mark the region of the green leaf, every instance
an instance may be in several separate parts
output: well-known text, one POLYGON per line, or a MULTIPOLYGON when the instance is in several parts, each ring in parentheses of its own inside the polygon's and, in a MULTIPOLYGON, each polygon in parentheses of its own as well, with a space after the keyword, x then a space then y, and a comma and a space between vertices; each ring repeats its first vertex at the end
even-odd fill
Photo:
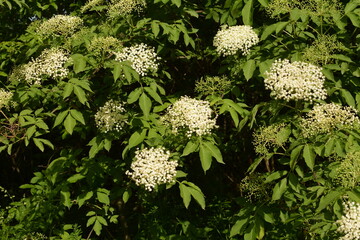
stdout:
POLYGON ((312 147, 312 145, 306 144, 303 150, 303 155, 305 162, 310 169, 313 170, 315 163, 315 153, 312 147))
POLYGON ((64 90, 62 94, 63 98, 64 99, 70 96, 73 91, 74 87, 75 86, 71 83, 66 83, 65 88, 64 86, 64 90))
POLYGON ((317 209, 316 208, 316 212, 319 212, 326 208, 328 205, 340 198, 340 197, 343 193, 344 192, 334 191, 330 191, 329 193, 320 199, 319 205, 317 209))
POLYGON ((100 222, 97 220, 96 220, 94 224, 93 228, 96 234, 97 235, 99 236, 100 235, 102 230, 102 226, 100 222))
POLYGON ((70 57, 73 59, 74 65, 74 72, 77 73, 84 71, 86 67, 86 57, 81 54, 75 54, 70 57))
POLYGON ((149 95, 156 101, 161 104, 163 104, 161 97, 160 97, 156 91, 149 87, 146 87, 144 88, 146 92, 148 92, 149 95))
POLYGON ((86 95, 84 91, 81 87, 74 85, 74 92, 76 96, 77 96, 79 101, 83 104, 85 104, 87 100, 86 95))
POLYGON ((61 200, 64 206, 68 207, 69 208, 70 208, 72 204, 71 205, 70 192, 65 190, 66 191, 60 191, 61 195, 61 200))
POLYGON ((199 143, 197 142, 189 141, 186 145, 181 156, 186 156, 190 154, 191 153, 196 152, 199 147, 199 143))
POLYGON ((294 149, 291 151, 290 158, 290 165, 291 169, 294 169, 297 163, 298 157, 299 157, 302 150, 304 146, 305 145, 300 145, 298 146, 294 149))
POLYGON ((143 89, 141 88, 137 88, 131 92, 128 96, 127 103, 131 104, 132 103, 136 102, 139 99, 140 95, 143 91, 143 89))
POLYGON ((325 149, 324 156, 326 157, 330 156, 333 152, 335 143, 335 139, 333 138, 329 138, 327 142, 325 144, 325 149))
POLYGON ((208 148, 201 144, 200 146, 200 150, 199 154, 202 168, 203 168, 204 172, 206 172, 211 166, 212 159, 212 155, 208 148))
POLYGON ((355 100, 351 93, 347 90, 345 89, 341 89, 340 91, 342 96, 345 100, 348 105, 352 107, 356 108, 355 100))
POLYGON ((183 201, 185 207, 188 208, 189 205, 191 200, 191 194, 187 186, 186 187, 183 183, 179 183, 180 195, 182 197, 183 201))
POLYGON ((203 141, 202 144, 203 145, 206 147, 211 154, 217 161, 217 162, 222 163, 224 164, 221 152, 220 151, 214 144, 209 141, 203 141))
POLYGON ((133 133, 129 139, 128 147, 129 149, 136 146, 141 143, 142 143, 145 138, 147 131, 147 129, 142 129, 141 132, 137 131, 133 133))
POLYGON ((122 69, 123 64, 119 63, 115 63, 114 66, 113 71, 112 71, 114 80, 116 83, 117 78, 118 80, 121 75, 122 69))
POLYGON ((97 197, 98 201, 107 205, 110 205, 109 190, 101 188, 100 187, 97 191, 97 197))
POLYGON ((159 25, 157 21, 152 21, 151 24, 152 31, 155 37, 157 37, 160 31, 160 29, 159 25))
POLYGON ((64 125, 67 132, 71 135, 72 135, 74 128, 76 124, 76 120, 70 115, 72 114, 68 114, 64 122, 64 125))
POLYGON ((89 192, 83 193, 78 196, 77 200, 79 207, 79 208, 88 200, 92 198, 93 194, 93 192, 91 191, 89 192))
POLYGON ((243 9, 242 10, 242 18, 244 25, 252 25, 253 21, 253 0, 248 0, 245 5, 243 9))
POLYGON ((276 24, 276 30, 275 28, 276 34, 277 34, 282 31, 283 31, 283 29, 290 23, 288 22, 279 22, 277 23, 276 24))
POLYGON ((132 193, 131 189, 127 189, 129 190, 125 190, 122 196, 122 199, 125 204, 129 199, 131 197, 132 193))
POLYGON ((179 8, 181 5, 181 0, 171 0, 171 2, 177 6, 179 8))
POLYGON ((264 183, 269 183, 278 179, 284 176, 288 173, 286 170, 281 170, 283 171, 277 171, 272 173, 265 179, 264 183))
POLYGON ((246 79, 247 80, 251 79, 256 68, 256 64, 255 60, 251 59, 249 60, 244 64, 243 69, 244 75, 246 79))
POLYGON ((82 113, 80 111, 74 109, 70 110, 70 112, 71 116, 79 122, 83 124, 84 126, 85 124, 85 120, 82 113))
POLYGON ((287 178, 283 178, 280 182, 276 183, 276 184, 273 189, 272 200, 279 200, 285 191, 287 187, 287 178))
POLYGON ((236 235, 241 233, 242 229, 245 227, 248 222, 248 218, 244 218, 246 219, 242 219, 237 221, 236 222, 232 227, 230 231, 230 237, 232 237, 236 235))
POLYGON ((41 152, 44 152, 44 146, 41 140, 37 138, 33 138, 33 141, 38 148, 39 148, 41 152))
POLYGON ((148 117, 151 109, 152 103, 151 99, 143 92, 140 97, 139 99, 139 103, 141 110, 142 110, 145 117, 148 117))
POLYGON ((76 174, 72 176, 67 179, 67 182, 72 183, 74 183, 84 178, 85 178, 85 176, 79 173, 76 174))
POLYGON ((277 23, 270 25, 266 27, 265 28, 262 34, 260 39, 263 40, 267 39, 269 35, 270 36, 273 32, 274 33, 277 27, 277 23))
POLYGON ((29 140, 31 138, 36 131, 36 126, 32 125, 34 126, 29 127, 26 131, 26 136, 29 140))

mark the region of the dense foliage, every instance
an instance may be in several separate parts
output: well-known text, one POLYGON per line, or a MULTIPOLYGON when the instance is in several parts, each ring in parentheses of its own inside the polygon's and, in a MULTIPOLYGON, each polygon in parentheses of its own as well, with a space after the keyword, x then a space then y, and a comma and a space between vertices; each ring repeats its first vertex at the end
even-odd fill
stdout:
POLYGON ((316 0, 94 0, 87 1, 26 0, 0 0, 0 82, 0 191, 0 239, 246 239, 360 239, 360 233, 360 95, 360 47, 360 1, 316 0))

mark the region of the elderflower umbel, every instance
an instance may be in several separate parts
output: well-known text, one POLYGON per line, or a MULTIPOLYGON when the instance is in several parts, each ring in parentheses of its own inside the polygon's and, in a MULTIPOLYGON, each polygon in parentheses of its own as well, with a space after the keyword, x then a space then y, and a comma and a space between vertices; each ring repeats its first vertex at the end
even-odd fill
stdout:
POLYGON ((71 35, 77 31, 83 24, 83 20, 79 17, 75 16, 60 15, 56 15, 44 22, 38 27, 37 32, 38 34, 45 35, 62 35, 67 36, 71 35))
POLYGON ((131 64, 132 67, 139 75, 144 76, 150 71, 152 71, 156 72, 158 68, 158 65, 157 60, 160 59, 157 55, 154 49, 150 47, 143 43, 128 47, 126 47, 122 49, 122 51, 113 53, 116 55, 115 60, 118 61, 130 61, 132 65, 131 64))
POLYGON ((5 90, 4 89, 0 89, 0 109, 4 107, 8 107, 11 103, 11 98, 12 100, 13 93, 5 90))
POLYGON ((179 162, 169 160, 170 156, 170 152, 165 150, 165 147, 151 148, 147 148, 135 151, 135 161, 132 162, 131 167, 131 171, 126 171, 126 174, 132 178, 138 186, 144 186, 146 190, 151 191, 158 185, 168 183, 173 183, 176 175, 176 168, 179 162))
POLYGON ((220 30, 217 33, 214 38, 213 44, 216 48, 217 54, 225 56, 234 55, 240 50, 243 55, 247 55, 250 51, 250 47, 257 44, 259 42, 259 38, 251 26, 243 25, 237 26, 222 26, 220 30))
POLYGON ((360 152, 351 152, 346 154, 345 158, 339 160, 340 162, 338 166, 335 170, 335 173, 333 177, 335 182, 342 186, 343 187, 349 189, 354 188, 358 186, 360 182, 360 152))
POLYGON ((169 125, 172 127, 172 131, 176 134, 179 129, 185 128, 187 137, 189 137, 194 133, 198 136, 209 134, 213 128, 216 128, 216 118, 212 118, 213 112, 208 101, 193 99, 187 96, 183 96, 178 100, 171 106, 167 109, 167 113, 160 119, 167 125, 169 125))
POLYGON ((303 137, 311 137, 320 134, 329 133, 335 130, 342 129, 351 129, 360 123, 358 116, 356 116, 356 112, 353 108, 349 107, 343 107, 334 103, 327 104, 321 104, 317 105, 309 112, 307 114, 306 118, 303 118, 300 123, 302 131, 303 137))
POLYGON ((95 115, 95 121, 97 126, 102 132, 106 133, 110 131, 115 131, 119 132, 123 127, 126 123, 126 118, 124 114, 125 110, 122 103, 113 100, 109 100, 103 105, 105 106, 100 107, 98 111, 95 115))
POLYGON ((255 152, 258 154, 262 155, 266 155, 269 153, 269 149, 273 147, 273 148, 277 148, 282 147, 287 141, 287 139, 290 133, 289 129, 288 129, 284 123, 278 123, 265 127, 261 127, 258 131, 253 134, 253 144, 255 148, 255 152))
POLYGON ((344 209, 344 213, 341 218, 341 219, 337 221, 337 224, 339 224, 337 231, 345 235, 341 237, 340 236, 339 240, 359 240, 360 238, 360 203, 352 202, 348 201, 343 203, 344 209))
POLYGON ((321 73, 322 68, 316 66, 308 63, 297 61, 290 63, 288 59, 279 59, 274 62, 271 67, 270 70, 265 73, 266 78, 265 78, 264 82, 267 89, 271 90, 271 96, 275 97, 275 99, 284 99, 285 101, 296 100, 303 100, 312 102, 314 100, 324 100, 327 94, 323 86, 326 77, 321 73))
POLYGON ((109 36, 105 37, 97 37, 91 40, 89 48, 89 51, 96 55, 100 55, 106 53, 112 52, 121 49, 122 45, 121 41, 116 38, 109 36))
POLYGON ((114 17, 128 15, 135 11, 139 12, 146 6, 146 2, 143 0, 111 0, 111 2, 109 6, 108 13, 110 17, 114 17))
POLYGON ((21 71, 24 78, 29 84, 41 84, 41 81, 45 74, 46 77, 62 79, 68 76, 69 70, 63 66, 69 59, 68 54, 63 50, 57 48, 53 48, 44 50, 38 58, 34 59, 29 63, 22 66, 21 71))
POLYGON ((104 0, 89 0, 85 5, 81 7, 81 12, 83 13, 87 11, 92 9, 92 8, 104 3, 104 0))

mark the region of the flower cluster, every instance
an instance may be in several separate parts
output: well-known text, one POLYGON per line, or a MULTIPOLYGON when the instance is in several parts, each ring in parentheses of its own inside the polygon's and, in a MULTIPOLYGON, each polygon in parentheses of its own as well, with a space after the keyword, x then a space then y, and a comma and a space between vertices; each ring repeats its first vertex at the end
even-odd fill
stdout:
POLYGON ((342 217, 336 223, 340 225, 337 229, 337 231, 345 235, 339 238, 341 240, 359 240, 360 238, 360 203, 352 202, 348 201, 343 203, 344 209, 344 213, 342 217))
POLYGON ((89 51, 95 54, 96 55, 103 55, 101 54, 112 52, 121 49, 122 45, 121 41, 116 38, 109 36, 105 37, 97 37, 93 39, 92 40, 89 47, 89 51))
POLYGON ((195 91, 202 94, 207 95, 211 95, 222 96, 229 92, 233 85, 232 86, 232 81, 230 80, 225 76, 218 76, 210 77, 212 76, 208 76, 206 77, 199 80, 201 81, 196 82, 196 84, 195 91))
POLYGON ((304 61, 313 63, 314 64, 318 64, 323 65, 331 63, 332 59, 332 55, 337 52, 341 51, 344 47, 340 42, 338 42, 335 35, 329 36, 331 35, 327 35, 321 34, 323 35, 319 35, 318 39, 313 42, 311 46, 307 47, 304 51, 304 53, 303 57, 304 61))
POLYGON ((169 160, 170 156, 170 152, 165 150, 165 147, 152 148, 147 148, 135 151, 135 161, 131 165, 132 171, 126 171, 126 174, 132 178, 138 186, 143 185, 147 191, 151 191, 158 185, 166 183, 173 183, 176 175, 176 169, 178 162, 169 160))
POLYGON ((257 35, 254 31, 251 26, 243 25, 238 26, 233 26, 229 27, 227 26, 222 26, 220 30, 217 33, 214 38, 213 44, 216 48, 217 54, 225 56, 234 55, 240 50, 243 55, 247 55, 250 51, 250 47, 257 44, 260 41, 257 35))
POLYGON ((95 115, 95 121, 97 126, 102 132, 106 133, 110 131, 115 131, 119 132, 124 126, 127 122, 126 117, 123 113, 125 112, 125 110, 122 103, 113 100, 109 100, 103 105, 105 106, 100 107, 98 111, 95 115))
POLYGON ((168 108, 167 112, 161 119, 166 125, 170 125, 172 127, 172 131, 176 134, 180 128, 185 128, 187 137, 189 137, 194 133, 198 136, 209 134, 213 128, 217 127, 216 124, 216 118, 212 118, 213 112, 208 101, 199 100, 190 98, 187 96, 183 96, 172 105, 168 108))
POLYGON ((11 100, 13 96, 13 93, 5 90, 4 89, 0 89, 0 109, 4 107, 9 107, 10 104, 11 106, 11 100))
POLYGON ((46 77, 62 79, 68 76, 69 70, 63 66, 69 59, 67 52, 61 49, 54 48, 44 50, 38 58, 34 59, 27 64, 23 65, 14 72, 15 76, 12 77, 20 78, 17 80, 23 79, 30 84, 40 84, 44 76, 46 77))
POLYGON ((58 35, 69 36, 71 35, 79 29, 83 24, 83 20, 79 17, 75 16, 60 15, 56 15, 44 22, 38 27, 37 32, 39 34, 48 36, 51 35, 58 35))
POLYGON ((287 139, 290 133, 289 129, 288 129, 284 123, 278 123, 265 127, 261 127, 258 131, 253 134, 253 144, 255 148, 255 152, 258 154, 262 155, 266 155, 269 153, 269 149, 272 148, 276 148, 283 147, 283 146, 287 141, 287 139))
POLYGON ((302 131, 303 137, 310 137, 315 136, 319 134, 331 133, 333 131, 341 129, 351 129, 360 123, 358 116, 356 116, 356 112, 353 108, 349 107, 343 107, 334 103, 330 103, 328 104, 322 104, 316 105, 308 114, 307 112, 307 117, 302 119, 300 123, 302 131))
POLYGON ((157 55, 154 49, 155 48, 151 48, 145 44, 141 43, 130 47, 126 47, 122 49, 122 51, 113 53, 116 55, 115 60, 118 61, 129 61, 132 63, 132 67, 139 75, 144 76, 148 73, 146 72, 152 71, 156 72, 159 64, 156 61, 160 59, 157 55))
POLYGON ((146 2, 143 0, 111 0, 111 4, 109 6, 108 13, 110 17, 114 17, 128 15, 135 11, 139 12, 146 6, 146 2))
POLYGON ((104 0, 89 0, 83 7, 82 5, 81 12, 83 13, 87 11, 92 9, 94 7, 99 6, 99 5, 104 3, 104 0))
POLYGON ((359 185, 360 181, 360 152, 351 152, 346 155, 344 159, 341 159, 339 164, 337 168, 335 169, 334 180, 343 187, 349 189, 353 188, 359 185))
POLYGON ((279 59, 274 62, 271 67, 270 70, 265 73, 266 77, 264 81, 267 89, 271 90, 271 96, 275 97, 275 99, 283 99, 287 101, 294 100, 303 100, 312 102, 314 100, 325 100, 327 93, 323 86, 325 79, 321 68, 308 63, 297 61, 291 63, 286 59, 279 59))
POLYGON ((241 180, 239 184, 239 188, 241 193, 248 201, 252 202, 254 201, 267 199, 269 196, 268 191, 269 193, 269 184, 265 183, 266 176, 262 174, 258 173, 254 173, 250 175, 248 175, 241 180))

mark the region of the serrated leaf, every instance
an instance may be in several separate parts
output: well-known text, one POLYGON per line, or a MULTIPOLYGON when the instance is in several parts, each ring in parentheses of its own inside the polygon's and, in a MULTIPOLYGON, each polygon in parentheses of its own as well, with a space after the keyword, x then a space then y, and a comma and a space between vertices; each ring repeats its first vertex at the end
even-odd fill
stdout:
POLYGON ((230 237, 232 237, 238 234, 240 234, 240 233, 244 226, 246 226, 247 222, 248 222, 248 218, 244 218, 246 219, 242 219, 237 221, 236 222, 232 227, 230 231, 230 237))
POLYGON ((85 92, 81 87, 74 85, 74 92, 76 96, 77 96, 79 101, 83 104, 85 104, 87 100, 85 92))
POLYGON ((68 207, 69 209, 71 206, 70 192, 65 190, 66 191, 62 191, 60 192, 61 194, 61 200, 64 206, 68 207))
POLYGON ((146 87, 144 88, 147 93, 156 101, 161 104, 163 104, 161 97, 160 97, 156 91, 149 87, 146 87))
POLYGON ((83 193, 78 196, 77 201, 80 208, 87 200, 88 200, 92 198, 93 194, 93 192, 91 191, 89 192, 83 193))
POLYGON ((74 65, 74 72, 77 73, 84 71, 86 67, 86 57, 81 54, 75 54, 70 57, 73 59, 74 65))
POLYGON ((316 208, 316 212, 319 212, 326 208, 327 206, 339 198, 342 194, 342 192, 336 191, 332 191, 320 199, 319 205, 317 209, 316 208))
POLYGON ((107 205, 110 205, 109 191, 105 189, 98 189, 97 193, 97 197, 98 201, 107 205))
POLYGON ((76 120, 70 115, 72 114, 68 114, 66 118, 65 117, 64 125, 67 132, 71 135, 72 135, 74 128, 76 125, 76 120))
POLYGON ((253 21, 253 0, 248 0, 245 5, 243 9, 242 10, 242 19, 244 24, 247 25, 252 25, 253 21))
POLYGON ((152 104, 152 102, 150 98, 143 92, 140 97, 139 99, 139 103, 140 107, 143 112, 144 116, 147 117, 149 116, 152 104))
POLYGON ((247 80, 251 79, 256 68, 256 64, 255 60, 251 59, 249 60, 244 64, 243 69, 244 75, 246 79, 247 80))
POLYGON ((203 145, 208 149, 211 154, 217 161, 217 162, 222 163, 224 164, 223 159, 221 152, 214 144, 209 141, 206 141, 202 142, 202 144, 203 145))
POLYGON ((38 148, 39 148, 41 152, 44 152, 44 146, 41 140, 37 138, 33 138, 33 141, 38 148))
POLYGON ((303 155, 306 165, 312 170, 313 170, 315 163, 315 156, 316 156, 314 151, 311 145, 307 144, 306 144, 303 150, 303 155))
POLYGON ((139 99, 140 95, 143 91, 142 88, 137 88, 131 92, 128 96, 127 103, 130 104, 135 102, 139 99))
POLYGON ((64 90, 62 94, 62 95, 64 99, 70 96, 73 91, 74 87, 75 86, 71 83, 66 83, 65 88, 64 86, 64 90))
POLYGON ((86 177, 82 175, 83 174, 78 173, 72 176, 67 179, 67 182, 72 183, 74 183, 86 177))
POLYGON ((56 116, 55 121, 53 127, 53 128, 57 126, 63 122, 68 113, 68 110, 61 112, 56 116))
POLYGON ((142 129, 141 132, 137 131, 133 133, 129 139, 128 147, 129 149, 136 146, 142 142, 145 138, 147 131, 146 129, 142 129))
POLYGON ((189 141, 186 145, 181 156, 186 156, 190 154, 191 153, 196 152, 199 146, 199 143, 197 142, 189 141))
POLYGON ((160 29, 159 25, 156 21, 152 21, 151 24, 152 31, 155 37, 157 37, 160 31, 160 29))
POLYGON ((70 112, 71 116, 79 122, 83 124, 84 126, 85 124, 85 120, 82 113, 80 111, 74 109, 70 110, 70 112))
POLYGON ((100 236, 102 229, 102 225, 97 219, 94 224, 93 228, 96 234, 96 235, 100 236))
POLYGON ((181 183, 179 183, 180 195, 182 197, 185 208, 186 207, 187 209, 189 205, 191 200, 191 194, 188 188, 188 187, 181 183))
POLYGON ((276 184, 273 189, 272 200, 279 200, 285 191, 287 187, 287 178, 283 178, 280 182, 276 183, 276 184))
POLYGON ((210 151, 202 144, 201 143, 199 154, 202 168, 204 171, 205 173, 211 166, 212 160, 212 156, 210 151))

